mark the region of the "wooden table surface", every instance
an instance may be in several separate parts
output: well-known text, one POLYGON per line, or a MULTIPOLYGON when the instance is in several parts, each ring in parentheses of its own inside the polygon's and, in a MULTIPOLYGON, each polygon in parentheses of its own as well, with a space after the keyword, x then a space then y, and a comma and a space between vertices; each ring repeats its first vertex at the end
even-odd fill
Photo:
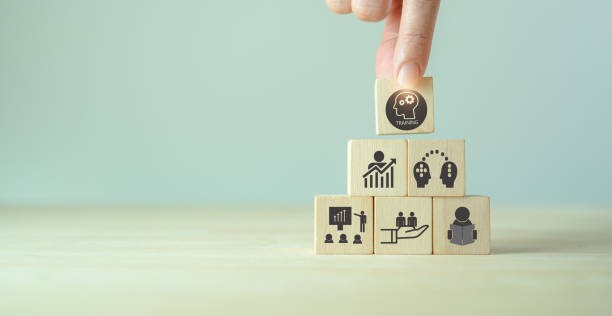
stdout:
POLYGON ((311 207, 295 208, 235 207, 167 208, 0 208, 0 315, 247 315, 272 314, 295 315, 417 315, 445 314, 450 315, 527 315, 532 314, 583 315, 587 312, 602 315, 612 312, 612 208, 492 208, 492 256, 401 256, 395 255, 313 256, 313 217, 311 207))

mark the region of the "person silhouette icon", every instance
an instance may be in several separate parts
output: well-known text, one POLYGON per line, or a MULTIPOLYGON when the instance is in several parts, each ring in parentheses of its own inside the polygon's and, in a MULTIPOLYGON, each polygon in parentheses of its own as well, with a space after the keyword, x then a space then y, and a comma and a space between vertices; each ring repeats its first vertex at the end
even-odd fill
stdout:
POLYGON ((324 243, 333 243, 333 239, 332 234, 326 234, 324 243))
POLYGON ((348 243, 346 234, 341 234, 340 237, 339 243, 348 243))
POLYGON ((370 163, 368 166, 368 170, 375 166, 377 166, 380 168, 381 168, 385 167, 386 163, 382 160, 384 160, 384 153, 381 151, 376 151, 373 156, 375 162, 370 163))
POLYGON ((447 237, 451 243, 459 245, 464 245, 474 243, 477 239, 477 231, 474 224, 469 220, 470 212, 468 208, 462 206, 457 208, 455 212, 455 221, 450 226, 450 228, 447 233, 447 237))
POLYGON ((430 169, 429 171, 429 166, 426 162, 422 161, 416 163, 413 169, 413 174, 415 179, 417 183, 417 187, 420 188, 424 188, 428 183, 431 178, 430 169))
POLYGON ((455 163, 451 161, 447 161, 442 165, 440 174, 440 178, 445 186, 448 188, 453 188, 454 186, 455 179, 457 178, 457 167, 455 163))
POLYGON ((403 212, 399 212, 397 217, 396 218, 396 227, 400 228, 406 226, 406 219, 403 215, 403 212))
POLYGON ((409 217, 407 219, 407 226, 409 227, 416 228, 417 224, 417 219, 414 215, 414 212, 410 212, 409 217))
POLYGON ((358 234, 357 233, 354 237, 353 245, 354 244, 362 244, 361 236, 358 234))
POLYGON ((367 220, 367 218, 364 211, 361 211, 360 214, 354 213, 355 216, 359 217, 360 221, 360 232, 365 232, 365 227, 367 220))

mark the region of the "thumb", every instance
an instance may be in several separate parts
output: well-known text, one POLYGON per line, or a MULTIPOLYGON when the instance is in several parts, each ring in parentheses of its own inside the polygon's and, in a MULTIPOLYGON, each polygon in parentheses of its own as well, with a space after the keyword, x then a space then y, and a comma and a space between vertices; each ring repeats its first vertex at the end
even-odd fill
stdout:
POLYGON ((403 2, 401 19, 395 51, 394 60, 394 75, 399 84, 406 86, 413 85, 419 81, 426 69, 430 53, 437 14, 440 4, 440 0, 404 0, 403 2))

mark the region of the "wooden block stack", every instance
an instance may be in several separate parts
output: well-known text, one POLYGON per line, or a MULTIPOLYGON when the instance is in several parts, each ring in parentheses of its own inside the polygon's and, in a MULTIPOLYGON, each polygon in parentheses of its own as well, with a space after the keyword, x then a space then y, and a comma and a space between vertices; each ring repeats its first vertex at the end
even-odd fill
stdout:
MULTIPOLYGON (((315 254, 490 254, 490 205, 488 196, 465 196, 465 140, 350 140, 348 144, 348 196, 315 196, 315 254)), ((376 134, 404 134, 433 132, 433 80, 425 77, 414 89, 403 89, 392 81, 379 79, 376 83, 376 134)))

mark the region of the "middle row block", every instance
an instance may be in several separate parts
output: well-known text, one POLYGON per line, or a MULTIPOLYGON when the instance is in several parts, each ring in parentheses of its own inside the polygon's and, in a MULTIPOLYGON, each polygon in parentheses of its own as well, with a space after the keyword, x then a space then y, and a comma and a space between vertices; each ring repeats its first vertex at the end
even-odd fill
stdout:
POLYGON ((465 140, 351 140, 348 144, 348 194, 355 196, 465 196, 465 140))

